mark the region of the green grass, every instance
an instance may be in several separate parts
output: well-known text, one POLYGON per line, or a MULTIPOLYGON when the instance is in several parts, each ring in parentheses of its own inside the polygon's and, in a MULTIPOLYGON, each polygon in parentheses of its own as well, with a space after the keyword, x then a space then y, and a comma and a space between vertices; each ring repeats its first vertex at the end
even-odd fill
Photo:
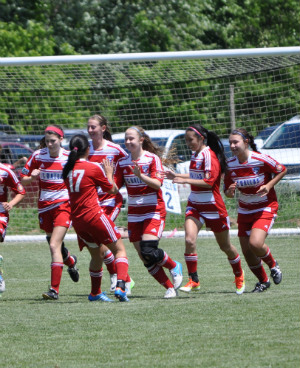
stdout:
MULTIPOLYGON (((283 282, 277 286, 273 284, 267 292, 260 294, 250 293, 257 281, 241 259, 246 272, 246 291, 241 297, 234 293, 233 274, 224 254, 220 251, 213 239, 198 239, 198 249, 201 292, 191 295, 180 293, 180 297, 172 300, 163 300, 164 290, 145 270, 130 243, 125 242, 130 262, 130 273, 136 283, 130 303, 91 303, 86 299, 90 289, 88 270, 89 256, 87 251, 79 252, 75 243, 69 243, 69 249, 77 254, 80 268, 80 282, 74 285, 64 269, 59 301, 43 301, 40 295, 47 289, 50 275, 50 257, 48 246, 43 243, 30 244, 6 243, 1 244, 0 251, 4 258, 5 276, 7 290, 0 300, 0 367, 54 367, 58 368, 79 367, 206 367, 219 368, 268 367, 293 368, 299 366, 300 360, 299 338, 300 334, 300 290, 299 286, 300 266, 300 245, 298 237, 272 237, 267 240, 283 271, 283 282)), ((182 262, 186 281, 186 269, 183 259, 183 239, 162 239, 161 246, 171 257, 182 262)), ((108 273, 104 269, 103 289, 107 291, 109 284, 108 273)), ((233 243, 239 248, 237 239, 233 237, 233 243)))

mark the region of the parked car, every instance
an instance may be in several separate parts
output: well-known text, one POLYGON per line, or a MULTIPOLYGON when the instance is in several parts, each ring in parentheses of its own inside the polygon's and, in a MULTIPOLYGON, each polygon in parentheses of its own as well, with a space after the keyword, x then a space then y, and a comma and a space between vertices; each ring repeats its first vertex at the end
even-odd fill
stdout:
POLYGON ((72 137, 73 136, 77 134, 83 134, 87 136, 89 139, 89 136, 86 127, 85 128, 79 129, 64 129, 64 138, 62 142, 62 147, 68 150, 69 150, 69 143, 72 137))
POLYGON ((0 123, 0 138, 3 135, 16 134, 17 134, 17 133, 14 128, 10 125, 2 123, 0 123))
POLYGON ((280 124, 275 124, 277 125, 274 125, 267 127, 258 133, 254 140, 256 145, 258 149, 259 150, 263 145, 268 138, 280 124))
POLYGON ((287 190, 295 190, 300 193, 300 116, 296 116, 291 119, 278 126, 266 141, 260 150, 260 152, 270 155, 280 163, 286 166, 287 170, 285 177, 277 184, 281 187, 287 190))

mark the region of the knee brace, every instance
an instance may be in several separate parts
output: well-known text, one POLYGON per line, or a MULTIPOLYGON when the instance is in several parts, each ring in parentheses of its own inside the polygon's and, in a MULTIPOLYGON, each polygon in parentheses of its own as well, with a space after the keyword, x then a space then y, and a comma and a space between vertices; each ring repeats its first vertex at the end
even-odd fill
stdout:
POLYGON ((159 241, 157 240, 145 240, 147 241, 142 241, 140 242, 141 254, 144 259, 147 263, 148 267, 153 265, 162 261, 164 257, 164 252, 162 249, 158 248, 159 241))

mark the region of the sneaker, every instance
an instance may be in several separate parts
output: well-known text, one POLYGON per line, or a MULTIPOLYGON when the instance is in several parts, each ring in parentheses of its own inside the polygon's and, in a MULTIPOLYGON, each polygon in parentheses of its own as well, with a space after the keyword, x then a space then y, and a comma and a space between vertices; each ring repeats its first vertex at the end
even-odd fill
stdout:
POLYGON ((71 256, 74 258, 75 263, 74 263, 73 267, 68 267, 68 270, 67 270, 73 282, 78 282, 79 280, 79 272, 76 266, 77 262, 77 257, 74 255, 71 256))
POLYGON ((107 296, 105 292, 101 292, 103 293, 100 293, 96 295, 89 294, 88 299, 88 300, 92 302, 93 301, 110 302, 114 302, 113 300, 108 297, 107 296))
POLYGON ((236 275, 235 279, 236 289, 236 293, 237 295, 241 295, 244 291, 245 290, 245 286, 244 271, 242 271, 242 275, 238 277, 236 275))
POLYGON ((263 292, 269 288, 270 286, 270 282, 269 280, 265 282, 258 282, 255 286, 255 288, 251 291, 254 292, 263 292))
POLYGON ((271 268, 271 272, 270 276, 272 277, 273 281, 276 285, 280 283, 282 280, 282 273, 276 260, 276 264, 275 267, 271 268))
POLYGON ((179 289, 181 291, 185 292, 198 291, 200 290, 200 282, 196 282, 194 281, 190 278, 187 284, 179 289))
POLYGON ((0 294, 4 292, 6 290, 5 286, 5 282, 1 274, 0 275, 0 294))
POLYGON ((111 285, 110 287, 110 291, 113 292, 116 290, 117 278, 117 274, 110 274, 110 281, 111 285))
POLYGON ((58 294, 54 289, 50 288, 49 291, 42 294, 43 298, 49 300, 57 300, 58 298, 58 294))
POLYGON ((117 287, 115 291, 115 297, 121 302, 128 302, 130 301, 127 296, 126 293, 126 291, 124 291, 119 287, 117 287))
POLYGON ((127 296, 131 295, 131 290, 134 288, 135 284, 134 280, 132 278, 130 282, 126 282, 125 284, 125 288, 126 294, 127 296))
POLYGON ((166 294, 165 292, 164 298, 174 298, 178 295, 176 290, 174 289, 176 288, 169 288, 166 290, 166 294))
POLYGON ((180 262, 175 261, 176 265, 173 269, 170 270, 170 272, 172 279, 174 287, 175 290, 179 288, 181 286, 183 278, 182 273, 182 266, 180 262))

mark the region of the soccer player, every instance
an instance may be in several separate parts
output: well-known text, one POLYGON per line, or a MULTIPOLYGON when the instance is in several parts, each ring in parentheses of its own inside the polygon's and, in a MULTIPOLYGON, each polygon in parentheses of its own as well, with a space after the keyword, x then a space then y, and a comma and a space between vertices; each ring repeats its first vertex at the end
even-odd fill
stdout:
MULTIPOLYGON (((6 231, 8 225, 9 219, 9 213, 14 206, 21 202, 25 195, 25 191, 22 185, 19 180, 15 174, 7 165, 0 163, 0 242, 4 242, 6 231), (14 198, 8 202, 8 192, 7 188, 10 188, 15 194, 14 198)), ((5 282, 3 278, 3 269, 1 263, 3 262, 3 258, 0 254, 0 294, 5 291, 5 282)))
POLYGON ((278 203, 274 187, 283 177, 287 171, 285 167, 269 156, 258 152, 253 137, 244 128, 240 128, 233 131, 230 135, 229 140, 231 150, 234 156, 228 160, 228 169, 225 176, 225 186, 224 184, 225 195, 230 198, 234 197, 236 189, 240 192, 239 198, 238 219, 238 234, 243 253, 250 269, 257 278, 258 282, 252 292, 262 292, 266 290, 270 287, 270 282, 262 264, 263 260, 271 270, 271 276, 275 284, 279 284, 282 279, 282 273, 268 246, 265 244, 265 240, 275 220, 278 208, 278 203))
POLYGON ((244 273, 241 266, 241 260, 236 248, 231 244, 229 234, 230 223, 225 205, 220 193, 220 182, 222 173, 226 170, 226 160, 222 143, 217 135, 213 132, 209 131, 200 125, 192 125, 186 129, 186 143, 193 153, 191 159, 189 174, 181 174, 167 171, 166 175, 169 179, 173 179, 174 183, 191 185, 191 191, 188 200, 185 217, 185 251, 184 255, 189 276, 189 280, 187 284, 179 289, 183 292, 200 291, 200 283, 197 271, 198 257, 196 249, 197 235, 205 222, 207 230, 212 230, 220 248, 227 256, 235 276, 236 292, 239 295, 243 293, 245 288, 244 273))
MULTIPOLYGON (((113 143, 107 120, 103 115, 95 115, 88 118, 87 130, 91 139, 90 146, 89 161, 101 163, 106 157, 112 162, 114 167, 120 158, 126 157, 127 153, 118 145, 113 143)), ((120 212, 123 200, 122 196, 119 192, 116 194, 110 194, 102 191, 101 187, 97 187, 100 205, 106 215, 114 222, 120 212)), ((117 278, 114 255, 104 244, 100 249, 103 252, 104 262, 110 275, 111 286, 110 287, 110 291, 114 291, 116 287, 117 278)), ((134 287, 135 283, 128 274, 126 281, 126 287, 127 295, 131 295, 131 289, 134 287)))
POLYGON ((128 227, 129 239, 134 245, 140 257, 148 271, 166 290, 164 298, 172 298, 177 296, 177 288, 181 285, 182 279, 182 267, 180 263, 172 260, 162 249, 158 247, 160 238, 164 229, 166 213, 165 204, 162 195, 161 186, 163 182, 164 174, 161 159, 156 153, 161 154, 159 148, 154 145, 149 137, 141 127, 137 126, 132 126, 125 131, 125 143, 126 147, 130 153, 128 157, 124 157, 117 162, 115 173, 115 179, 116 183, 119 188, 125 183, 128 191, 128 227), (163 269, 166 268, 169 270, 172 278, 172 283, 163 269))
POLYGON ((63 170, 63 177, 68 189, 70 198, 72 223, 75 230, 80 241, 78 243, 81 251, 85 245, 90 252, 91 258, 90 264, 91 292, 88 298, 91 301, 95 301, 112 302, 101 289, 102 267, 103 255, 101 249, 103 243, 114 253, 117 278, 117 282, 114 296, 122 302, 129 301, 126 294, 125 283, 128 272, 128 261, 125 248, 118 230, 112 220, 104 212, 99 204, 97 189, 100 186, 103 192, 107 192, 112 194, 116 194, 118 190, 113 180, 113 164, 108 159, 104 159, 102 165, 107 169, 107 178, 101 165, 87 161, 90 149, 87 137, 83 135, 74 135, 70 142, 70 154, 66 165, 63 170))
POLYGON ((62 177, 62 169, 68 158, 69 152, 63 149, 61 145, 64 135, 62 128, 54 124, 45 128, 45 141, 46 147, 37 150, 31 155, 22 171, 21 177, 21 181, 25 186, 38 178, 40 192, 38 204, 39 222, 41 229, 46 232, 46 238, 49 244, 51 256, 51 286, 49 290, 42 294, 43 298, 54 300, 58 299, 60 283, 64 264, 68 266, 68 272, 71 278, 74 282, 78 282, 79 278, 79 273, 76 266, 77 260, 76 256, 70 254, 68 250, 65 246, 63 240, 70 225, 70 208, 68 192, 62 177))

